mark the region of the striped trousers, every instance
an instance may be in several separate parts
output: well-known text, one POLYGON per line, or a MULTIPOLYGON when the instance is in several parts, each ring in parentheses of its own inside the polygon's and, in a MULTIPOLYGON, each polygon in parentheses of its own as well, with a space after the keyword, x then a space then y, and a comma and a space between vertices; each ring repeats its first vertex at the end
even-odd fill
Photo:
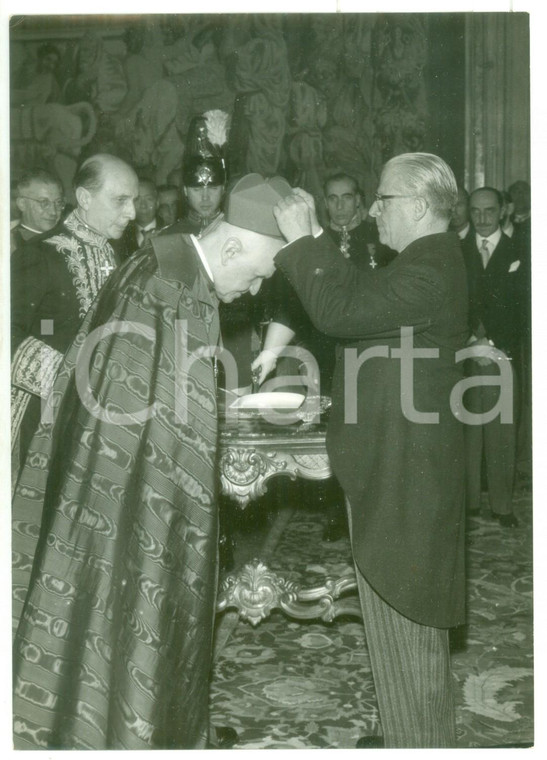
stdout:
POLYGON ((355 567, 360 602, 383 735, 386 748, 456 748, 455 712, 450 661, 448 630, 422 625, 403 616, 381 598, 371 587, 359 570, 355 567))

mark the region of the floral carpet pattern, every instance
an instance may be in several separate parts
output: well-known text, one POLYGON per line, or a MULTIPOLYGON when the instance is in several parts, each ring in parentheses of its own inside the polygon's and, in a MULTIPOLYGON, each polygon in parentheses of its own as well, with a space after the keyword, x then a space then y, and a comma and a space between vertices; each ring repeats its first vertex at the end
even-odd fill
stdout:
MULTIPOLYGON (((234 726, 240 737, 235 749, 274 749, 354 748, 359 736, 381 732, 366 643, 360 619, 346 616, 329 623, 293 620, 276 611, 256 626, 238 619, 236 612, 219 614, 217 629, 217 655, 212 686, 211 704, 213 724, 234 726)), ((533 744, 532 510, 530 493, 515 496, 514 511, 520 526, 508 530, 491 518, 485 500, 480 516, 468 519, 468 625, 451 632, 453 673, 457 704, 458 748, 528 745, 533 744)), ((316 506, 311 483, 295 489, 292 497, 270 515, 266 542, 259 546, 252 531, 237 533, 236 569, 256 555, 279 574, 306 587, 321 585, 326 576, 337 577, 352 572, 348 537, 329 543, 321 541, 326 511, 316 506)))

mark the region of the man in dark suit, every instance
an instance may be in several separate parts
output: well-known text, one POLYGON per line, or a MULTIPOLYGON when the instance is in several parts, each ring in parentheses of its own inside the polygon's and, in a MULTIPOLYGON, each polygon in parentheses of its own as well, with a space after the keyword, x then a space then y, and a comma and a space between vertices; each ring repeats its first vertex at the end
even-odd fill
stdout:
MULTIPOLYGON (((270 282, 273 290, 272 305, 273 318, 268 327, 263 348, 251 367, 257 371, 260 384, 275 369, 279 356, 283 357, 286 347, 292 342, 310 351, 318 363, 320 394, 330 395, 335 359, 335 340, 315 328, 292 289, 279 272, 270 282)), ((351 261, 359 268, 374 269, 388 265, 396 256, 397 252, 379 243, 376 223, 366 218, 368 214, 364 206, 364 197, 356 179, 351 175, 340 172, 327 177, 323 187, 325 205, 328 217, 325 233, 331 237, 343 257, 351 261)), ((347 534, 347 517, 340 488, 335 478, 312 485, 318 490, 317 499, 325 503, 325 524, 322 535, 322 541, 335 542, 347 534)), ((292 376, 298 373, 298 360, 291 357, 284 357, 287 373, 292 376)), ((286 369, 282 365, 281 374, 286 369)))
POLYGON ((505 527, 516 527, 518 522, 512 511, 512 500, 515 465, 515 424, 513 420, 513 409, 517 409, 518 384, 517 371, 524 329, 525 297, 523 272, 525 268, 513 240, 503 233, 500 226, 503 203, 502 195, 495 188, 483 187, 472 192, 470 199, 470 212, 474 233, 463 248, 469 279, 471 345, 497 349, 501 362, 510 363, 513 388, 502 387, 499 380, 501 369, 496 361, 485 356, 470 359, 469 374, 485 376, 485 384, 475 384, 468 391, 468 409, 474 413, 486 415, 484 424, 465 425, 466 446, 467 508, 471 513, 479 511, 481 484, 481 465, 484 452, 490 508, 493 516, 505 527), (511 406, 509 416, 499 413, 489 421, 486 416, 507 398, 511 406))
POLYGON ((465 345, 468 333, 466 273, 457 236, 447 232, 458 190, 451 169, 435 155, 419 153, 398 156, 386 163, 370 214, 377 219, 380 241, 399 253, 387 268, 360 270, 342 258, 326 234, 319 234, 311 197, 302 191, 279 202, 275 214, 284 236, 292 242, 277 254, 275 262, 290 281, 317 328, 346 342, 337 351, 327 441, 330 462, 348 500, 353 555, 383 733, 383 737, 360 738, 357 747, 453 747, 457 743, 449 657, 448 628, 464 623, 464 467, 463 430, 449 399, 464 373, 454 354, 465 345))
POLYGON ((139 249, 144 247, 150 238, 159 231, 160 225, 157 219, 158 199, 158 193, 154 182, 146 178, 139 178, 138 195, 135 201, 135 219, 129 223, 119 243, 115 243, 115 250, 123 261, 139 249))
POLYGON ((158 193, 158 198, 157 219, 161 227, 167 227, 175 223, 179 218, 181 214, 181 207, 182 203, 180 190, 178 186, 173 184, 160 185, 157 189, 158 193))

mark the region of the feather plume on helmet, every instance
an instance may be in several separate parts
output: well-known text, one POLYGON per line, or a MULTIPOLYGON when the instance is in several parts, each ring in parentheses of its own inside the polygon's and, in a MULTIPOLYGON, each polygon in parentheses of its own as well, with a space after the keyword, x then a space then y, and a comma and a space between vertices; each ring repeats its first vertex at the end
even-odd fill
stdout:
POLYGON ((230 118, 227 113, 219 109, 215 109, 207 111, 203 115, 205 120, 208 138, 211 144, 222 151, 227 140, 230 118))
POLYGON ((183 161, 183 182, 185 186, 214 186, 225 185, 227 180, 227 170, 224 155, 224 147, 227 140, 229 125, 229 114, 219 109, 212 109, 193 119, 189 129, 187 145, 183 161))

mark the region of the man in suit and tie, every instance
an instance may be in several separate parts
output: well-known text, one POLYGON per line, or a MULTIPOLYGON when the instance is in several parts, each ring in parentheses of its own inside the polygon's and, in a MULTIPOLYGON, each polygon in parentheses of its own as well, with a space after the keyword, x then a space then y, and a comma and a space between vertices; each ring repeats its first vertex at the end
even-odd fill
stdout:
POLYGON ((161 227, 166 227, 175 223, 179 218, 181 214, 182 199, 180 190, 178 186, 174 184, 161 185, 157 188, 158 196, 157 218, 161 227))
POLYGON ((450 408, 451 391, 464 375, 461 364, 455 361, 456 352, 464 347, 468 333, 466 273, 457 236, 447 231, 457 196, 456 180, 450 168, 436 155, 419 153, 396 156, 385 165, 370 213, 376 220, 380 241, 399 253, 387 268, 359 269, 341 256, 339 250, 317 224, 312 197, 303 191, 278 202, 276 217, 286 239, 292 242, 276 255, 275 262, 289 280, 317 328, 345 342, 337 352, 326 446, 333 469, 348 499, 352 549, 383 737, 361 737, 357 747, 455 747, 456 735, 448 629, 465 622, 463 427, 450 408), (410 370, 407 363, 415 349, 419 357, 410 370))
POLYGON ((135 201, 135 219, 127 227, 117 248, 120 258, 124 260, 130 256, 137 250, 144 247, 150 238, 159 230, 160 226, 156 218, 158 206, 158 193, 154 182, 146 178, 139 178, 138 195, 135 201))
POLYGON ((472 376, 484 376, 484 384, 474 384, 468 391, 466 406, 473 413, 487 415, 499 405, 499 413, 492 419, 481 424, 465 426, 466 450, 467 512, 477 513, 480 507, 481 465, 484 453, 489 502, 492 515, 505 527, 515 527, 519 524, 512 511, 512 499, 515 464, 515 424, 513 419, 518 389, 516 366, 519 360, 524 328, 525 300, 522 263, 513 241, 503 233, 500 226, 503 204, 501 193, 492 187, 483 187, 475 190, 470 197, 470 212, 474 233, 463 248, 468 274, 470 297, 470 345, 497 350, 489 356, 478 356, 469 361, 468 370, 472 376), (512 379, 512 388, 502 385, 500 378, 506 376, 512 379), (504 414, 501 407, 507 399, 512 407, 504 414), (508 374, 501 371, 511 368, 508 374), (498 365, 505 362, 505 368, 498 365))

